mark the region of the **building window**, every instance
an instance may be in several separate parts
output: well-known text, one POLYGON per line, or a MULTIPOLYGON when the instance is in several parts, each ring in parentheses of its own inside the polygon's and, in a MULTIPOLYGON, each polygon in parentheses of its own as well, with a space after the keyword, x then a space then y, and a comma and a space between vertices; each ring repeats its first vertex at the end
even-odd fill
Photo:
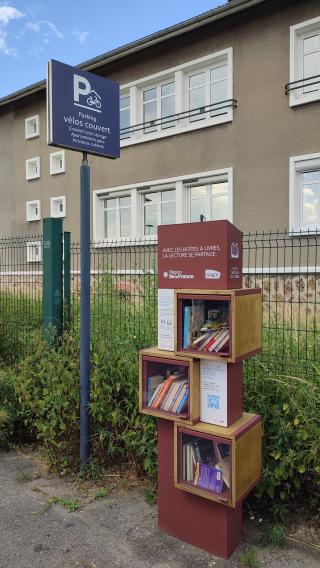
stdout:
POLYGON ((176 193, 175 189, 168 189, 164 191, 159 190, 143 193, 143 208, 144 230, 144 236, 155 236, 157 233, 157 225, 172 224, 176 223, 176 193))
POLYGON ((125 95, 120 97, 120 129, 121 133, 120 138, 121 140, 125 139, 130 138, 130 133, 128 130, 130 126, 130 95, 125 95))
POLYGON ((53 175, 59 174, 65 172, 65 151, 63 150, 58 152, 50 153, 50 174, 53 175))
POLYGON ((27 263, 32 263, 41 262, 42 260, 42 245, 41 241, 31 241, 26 243, 27 261, 27 263))
POLYGON ((216 180, 212 179, 204 182, 198 181, 196 183, 186 184, 186 188, 188 192, 188 220, 191 222, 230 219, 230 200, 228 188, 228 180, 216 180))
POLYGON ((147 242, 156 240, 158 225, 225 219, 233 223, 233 206, 232 202, 233 190, 233 168, 228 168, 221 170, 203 172, 170 178, 135 184, 98 190, 93 193, 93 224, 94 240, 98 246, 115 245, 119 239, 123 239, 124 246, 131 239, 143 239, 147 242))
POLYGON ((57 197, 54 197, 50 198, 50 214, 52 218, 62 218, 66 217, 66 196, 61 196, 57 197))
POLYGON ((288 86, 288 91, 290 94, 290 105, 293 106, 300 104, 308 103, 320 99, 320 17, 314 19, 291 27, 290 32, 290 82, 288 86))
POLYGON ((159 130, 173 127, 176 123, 170 117, 175 114, 175 85, 174 81, 170 81, 151 88, 149 88, 143 91, 143 113, 144 133, 148 134, 159 130))
POLYGON ((40 200, 32 200, 34 201, 30 201, 26 202, 26 218, 27 222, 36 221, 40 220, 41 218, 41 207, 40 200))
POLYGON ((27 139, 31 139, 39 136, 40 132, 40 120, 39 115, 34 115, 36 116, 29 117, 25 119, 25 138, 27 139))
POLYGON ((121 88, 123 95, 122 109, 121 136, 123 146, 139 143, 156 138, 179 134, 187 131, 232 121, 233 117, 233 110, 236 106, 236 102, 233 98, 232 62, 233 52, 231 47, 222 51, 199 58, 124 85, 121 88))
POLYGON ((104 228, 104 239, 112 239, 129 238, 131 235, 131 196, 122 196, 119 197, 104 199, 103 206, 104 228))
POLYGON ((300 156, 291 158, 290 163, 290 201, 289 205, 290 213, 290 230, 295 231, 314 231, 320 229, 320 154, 312 154, 314 155, 300 156))
POLYGON ((36 179, 40 177, 40 157, 37 157, 26 160, 26 179, 27 181, 36 179))
POLYGON ((227 99, 228 95, 228 68, 227 64, 218 65, 217 65, 197 73, 189 74, 189 98, 190 122, 194 122, 198 120, 203 120, 209 117, 217 116, 221 111, 221 103, 227 99), (218 107, 216 105, 220 103, 218 107))

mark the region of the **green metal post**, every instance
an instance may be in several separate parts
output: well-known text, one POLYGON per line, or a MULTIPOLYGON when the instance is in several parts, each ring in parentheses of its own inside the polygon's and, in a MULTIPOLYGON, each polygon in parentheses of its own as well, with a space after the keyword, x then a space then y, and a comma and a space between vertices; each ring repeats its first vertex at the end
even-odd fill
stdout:
POLYGON ((62 219, 56 218, 43 219, 43 324, 45 337, 50 341, 53 341, 54 337, 58 337, 62 334, 63 311, 63 288, 62 265, 62 219))
POLYGON ((63 232, 64 238, 64 326, 65 328, 70 325, 71 311, 71 236, 70 232, 63 232))

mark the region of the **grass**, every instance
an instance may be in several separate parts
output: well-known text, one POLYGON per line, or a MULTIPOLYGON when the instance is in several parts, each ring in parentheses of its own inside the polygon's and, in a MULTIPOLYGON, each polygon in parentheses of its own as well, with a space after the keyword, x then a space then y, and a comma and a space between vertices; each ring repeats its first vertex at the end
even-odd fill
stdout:
POLYGON ((259 568, 260 566, 257 555, 257 549, 256 547, 252 547, 249 549, 241 555, 239 559, 240 565, 241 568, 259 568))
POLYGON ((50 506, 55 504, 59 504, 60 505, 64 508, 70 513, 79 511, 81 508, 81 506, 79 502, 75 500, 70 499, 66 499, 59 497, 53 497, 48 501, 47 505, 50 506))
POLYGON ((111 489, 107 486, 105 486, 98 490, 94 493, 94 500, 101 500, 109 496, 111 489))
POLYGON ((276 547, 280 547, 284 546, 285 540, 285 530, 283 525, 277 523, 274 525, 269 525, 265 526, 263 531, 259 540, 262 545, 270 545, 276 547))

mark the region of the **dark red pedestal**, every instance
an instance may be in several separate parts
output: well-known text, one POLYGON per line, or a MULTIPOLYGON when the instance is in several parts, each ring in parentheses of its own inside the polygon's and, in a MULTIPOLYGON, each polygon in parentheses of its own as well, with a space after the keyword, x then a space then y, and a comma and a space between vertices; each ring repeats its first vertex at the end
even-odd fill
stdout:
POLYGON ((158 461, 159 465, 158 478, 158 526, 164 532, 181 540, 225 559, 229 558, 241 541, 242 533, 242 506, 241 502, 236 508, 225 506, 183 491, 174 487, 173 466, 173 423, 158 419, 158 461))

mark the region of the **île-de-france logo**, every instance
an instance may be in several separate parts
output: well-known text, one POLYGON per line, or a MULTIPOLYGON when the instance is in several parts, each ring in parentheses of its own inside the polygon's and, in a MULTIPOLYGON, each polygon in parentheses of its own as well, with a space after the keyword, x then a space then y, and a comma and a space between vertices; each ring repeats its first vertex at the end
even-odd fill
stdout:
POLYGON ((74 81, 73 85, 74 97, 74 105, 83 108, 93 111, 101 113, 102 112, 101 108, 102 106, 101 97, 98 92, 91 87, 89 80, 85 77, 75 74, 74 75, 74 81))
POLYGON ((231 247, 231 258, 238 259, 240 255, 240 251, 238 242, 232 242, 231 247))

